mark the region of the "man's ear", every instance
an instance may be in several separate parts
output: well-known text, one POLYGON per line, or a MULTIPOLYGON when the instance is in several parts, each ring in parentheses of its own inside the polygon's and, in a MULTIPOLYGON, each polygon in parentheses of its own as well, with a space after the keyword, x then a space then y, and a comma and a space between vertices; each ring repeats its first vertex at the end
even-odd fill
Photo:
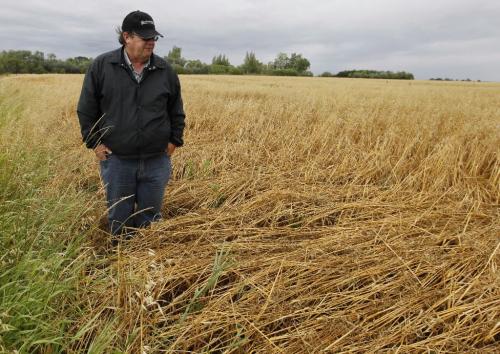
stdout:
POLYGON ((126 42, 130 41, 132 37, 132 33, 128 32, 123 32, 123 37, 125 41, 126 42))

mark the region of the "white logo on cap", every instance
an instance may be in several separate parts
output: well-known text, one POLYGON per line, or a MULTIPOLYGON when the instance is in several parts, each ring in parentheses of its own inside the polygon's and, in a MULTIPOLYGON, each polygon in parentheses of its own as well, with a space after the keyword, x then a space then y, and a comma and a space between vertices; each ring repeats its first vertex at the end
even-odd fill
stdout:
POLYGON ((142 20, 141 22, 141 26, 146 25, 144 24, 149 24, 154 25, 154 22, 149 20, 142 20))

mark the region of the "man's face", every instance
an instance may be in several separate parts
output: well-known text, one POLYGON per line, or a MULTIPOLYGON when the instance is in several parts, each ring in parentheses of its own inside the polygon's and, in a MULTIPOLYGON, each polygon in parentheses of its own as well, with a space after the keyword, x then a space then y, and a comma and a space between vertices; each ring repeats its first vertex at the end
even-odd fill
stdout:
POLYGON ((137 35, 137 34, 125 32, 124 35, 127 51, 132 60, 139 60, 144 62, 148 60, 152 53, 155 45, 155 39, 153 38, 148 39, 144 39, 137 35))

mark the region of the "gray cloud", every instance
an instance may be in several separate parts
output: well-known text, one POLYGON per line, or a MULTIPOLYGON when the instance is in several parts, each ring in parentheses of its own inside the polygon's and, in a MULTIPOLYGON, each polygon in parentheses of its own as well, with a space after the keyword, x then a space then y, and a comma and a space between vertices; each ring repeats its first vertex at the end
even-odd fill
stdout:
POLYGON ((118 46, 114 30, 127 13, 138 8, 151 14, 156 21, 158 30, 167 36, 157 43, 156 52, 164 56, 173 45, 182 47, 184 57, 210 61, 212 56, 221 53, 227 54, 233 64, 241 64, 246 51, 254 51, 262 62, 271 61, 278 52, 298 52, 310 59, 314 73, 359 68, 386 70, 404 70, 414 73, 418 79, 442 76, 500 81, 500 73, 497 68, 500 51, 500 28, 497 24, 500 13, 500 4, 489 0, 422 0, 417 3, 409 3, 403 0, 317 0, 313 2, 301 0, 232 0, 213 0, 209 2, 197 0, 169 3, 154 1, 143 1, 138 5, 128 0, 95 3, 55 0, 49 3, 30 0, 3 6, 1 15, 0 50, 17 49, 40 50, 46 53, 53 53, 62 58, 79 55, 94 56, 118 46))

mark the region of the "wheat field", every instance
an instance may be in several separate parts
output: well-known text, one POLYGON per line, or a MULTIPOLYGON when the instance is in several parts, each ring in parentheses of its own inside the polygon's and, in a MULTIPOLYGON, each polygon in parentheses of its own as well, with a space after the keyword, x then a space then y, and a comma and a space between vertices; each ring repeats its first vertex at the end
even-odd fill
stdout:
MULTIPOLYGON (((80 208, 71 225, 85 238, 76 260, 85 259, 85 266, 78 269, 74 295, 59 306, 65 309, 67 342, 58 343, 66 352, 187 353, 261 353, 378 352, 403 353, 498 352, 500 348, 500 281, 498 272, 500 236, 500 83, 477 83, 315 78, 181 76, 186 115, 185 145, 173 155, 173 175, 164 197, 164 219, 111 251, 105 228, 105 200, 94 155, 82 146, 75 109, 83 77, 67 75, 25 76, 0 78, 0 103, 13 107, 1 127, 2 149, 43 152, 50 170, 39 193, 58 197, 64 190, 80 197, 80 208)), ((53 352, 49 344, 39 351, 53 352)))

